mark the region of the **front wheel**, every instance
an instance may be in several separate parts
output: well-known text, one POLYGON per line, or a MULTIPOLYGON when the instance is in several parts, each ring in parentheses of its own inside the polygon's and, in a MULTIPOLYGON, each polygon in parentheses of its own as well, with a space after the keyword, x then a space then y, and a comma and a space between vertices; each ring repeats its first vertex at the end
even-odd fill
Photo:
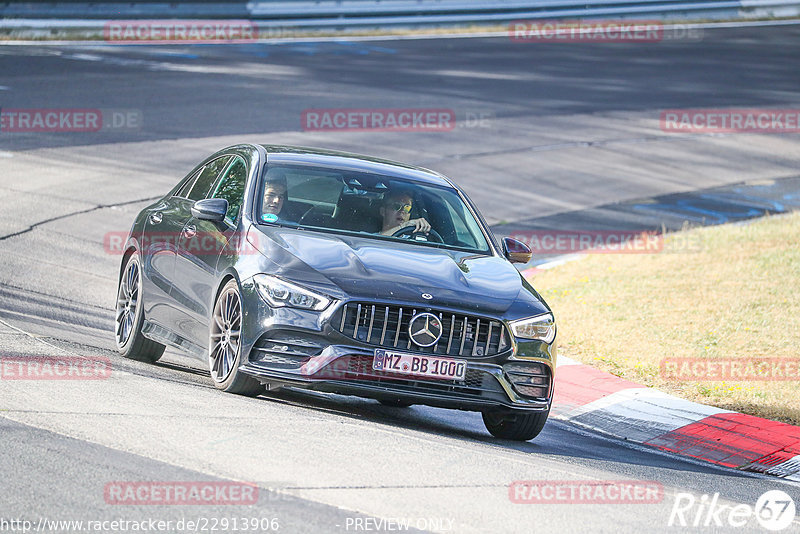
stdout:
POLYGON ((117 348, 121 355, 127 358, 148 363, 153 363, 159 360, 163 354, 165 346, 143 336, 142 327, 144 311, 141 264, 138 254, 134 252, 127 260, 120 279, 115 310, 115 335, 117 348))
POLYGON ((209 349, 209 365, 211 377, 216 387, 226 392, 249 396, 256 396, 264 392, 265 387, 253 378, 242 373, 238 369, 241 362, 241 344, 242 310, 241 295, 236 280, 230 280, 223 288, 218 297, 213 310, 211 319, 209 349))
POLYGON ((482 413, 484 423, 488 431, 494 436, 498 438, 519 441, 527 441, 533 439, 540 433, 548 418, 549 414, 549 410, 542 412, 526 412, 510 410, 487 410, 482 413))

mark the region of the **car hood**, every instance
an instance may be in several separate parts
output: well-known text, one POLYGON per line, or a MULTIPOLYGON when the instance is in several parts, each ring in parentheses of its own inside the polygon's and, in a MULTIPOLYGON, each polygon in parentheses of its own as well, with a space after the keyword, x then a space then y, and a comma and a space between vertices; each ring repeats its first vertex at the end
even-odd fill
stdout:
POLYGON ((268 228, 260 234, 267 238, 259 240, 259 250, 275 264, 276 273, 292 280, 318 285, 332 283, 349 297, 404 302, 428 302, 430 307, 450 307, 481 313, 502 314, 521 297, 543 311, 547 311, 516 269, 505 258, 436 248, 408 243, 345 235, 283 228, 277 229, 268 228), (423 300, 422 293, 433 295, 431 300, 423 300))

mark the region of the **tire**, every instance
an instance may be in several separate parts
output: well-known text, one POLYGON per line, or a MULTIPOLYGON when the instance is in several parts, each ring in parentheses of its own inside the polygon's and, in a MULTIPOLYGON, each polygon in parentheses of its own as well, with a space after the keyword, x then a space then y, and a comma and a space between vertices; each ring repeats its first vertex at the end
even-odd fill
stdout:
POLYGON ((121 355, 132 360, 153 363, 160 359, 165 349, 164 345, 144 337, 142 333, 142 328, 144 311, 143 300, 141 263, 138 253, 134 252, 126 262, 120 278, 115 309, 115 336, 117 348, 121 355))
POLYGON ((226 392, 248 396, 257 396, 265 391, 265 387, 254 378, 238 371, 241 361, 241 332, 242 316, 241 293, 236 280, 230 280, 221 290, 212 310, 212 315, 210 319, 210 332, 208 349, 210 374, 216 388, 226 392))
POLYGON ((389 400, 385 399, 379 399, 378 402, 384 406, 391 407, 402 408, 406 408, 412 406, 412 403, 398 399, 389 400))
POLYGON ((484 423, 488 431, 494 436, 498 438, 519 441, 527 441, 533 439, 540 433, 548 418, 549 414, 549 408, 546 412, 533 412, 533 413, 509 410, 502 411, 494 410, 487 410, 482 413, 484 423))

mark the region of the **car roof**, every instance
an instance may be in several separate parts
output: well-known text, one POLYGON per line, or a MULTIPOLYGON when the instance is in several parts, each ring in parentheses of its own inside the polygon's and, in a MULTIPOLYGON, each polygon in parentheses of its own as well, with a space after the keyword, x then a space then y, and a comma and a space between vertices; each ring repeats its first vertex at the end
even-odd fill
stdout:
POLYGON ((439 173, 420 167, 380 158, 352 153, 307 147, 280 145, 260 145, 267 151, 267 163, 284 164, 301 164, 372 173, 434 185, 449 187, 455 187, 451 181, 439 173))

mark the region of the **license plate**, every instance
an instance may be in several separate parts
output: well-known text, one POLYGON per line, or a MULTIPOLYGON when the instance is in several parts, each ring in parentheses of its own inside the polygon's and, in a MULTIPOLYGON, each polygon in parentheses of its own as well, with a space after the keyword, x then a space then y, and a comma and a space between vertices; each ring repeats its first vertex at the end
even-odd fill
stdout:
POLYGON ((376 348, 373 363, 373 369, 382 371, 414 376, 439 379, 449 379, 463 381, 465 378, 467 362, 463 360, 395 352, 376 348))

